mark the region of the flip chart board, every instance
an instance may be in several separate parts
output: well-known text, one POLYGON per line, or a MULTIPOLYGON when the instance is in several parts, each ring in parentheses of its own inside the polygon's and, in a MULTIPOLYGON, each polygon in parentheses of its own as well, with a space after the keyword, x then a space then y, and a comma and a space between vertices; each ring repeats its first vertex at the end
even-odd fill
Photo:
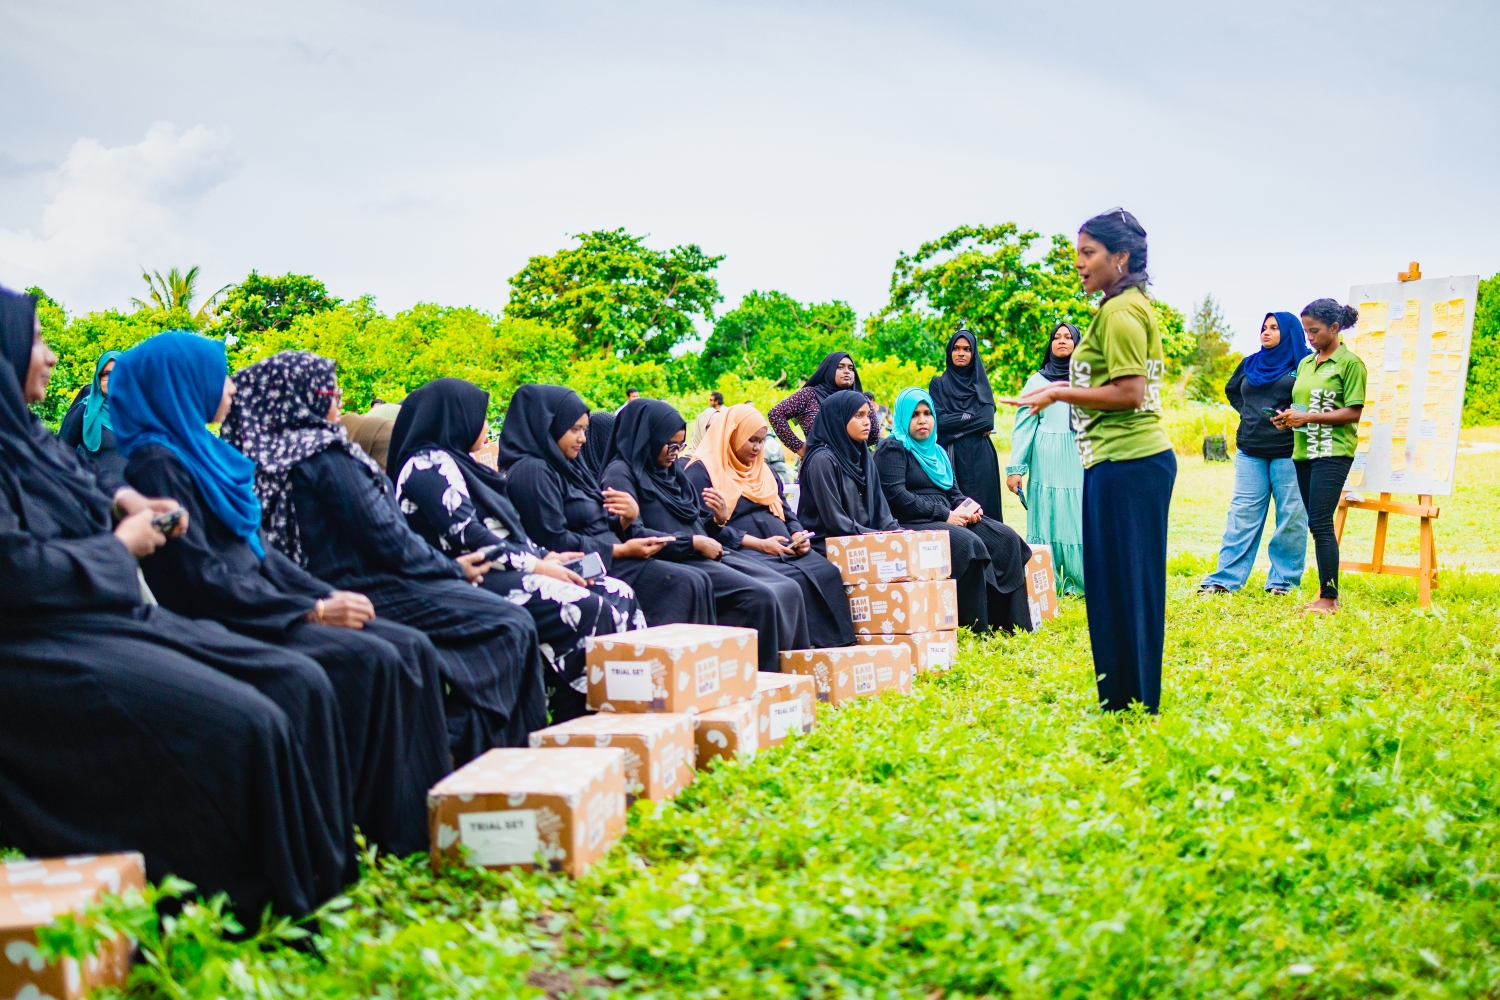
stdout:
POLYGON ((1479 280, 1478 275, 1353 286, 1348 302, 1361 312, 1356 330, 1343 335, 1344 344, 1364 360, 1368 377, 1364 407, 1358 427, 1358 444, 1346 487, 1368 492, 1451 495, 1479 280))

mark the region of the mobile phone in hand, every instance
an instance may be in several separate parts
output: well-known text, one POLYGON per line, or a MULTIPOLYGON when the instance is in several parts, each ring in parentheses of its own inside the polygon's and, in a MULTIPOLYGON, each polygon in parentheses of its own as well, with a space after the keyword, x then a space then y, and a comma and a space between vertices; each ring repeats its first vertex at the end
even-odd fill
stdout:
POLYGON ((180 523, 185 509, 179 508, 172 511, 155 515, 152 519, 152 526, 164 535, 170 536, 180 523))
POLYGON ((1261 411, 1267 418, 1273 418, 1277 416, 1279 411, 1276 410, 1270 407, 1262 407, 1261 411))
POLYGON ((1024 511, 1029 511, 1029 508, 1026 502, 1025 496, 1023 491, 1016 491, 1015 495, 1020 503, 1024 511))
POLYGON ((589 552, 579 559, 561 565, 587 580, 599 579, 605 575, 605 570, 601 558, 597 552, 589 552))

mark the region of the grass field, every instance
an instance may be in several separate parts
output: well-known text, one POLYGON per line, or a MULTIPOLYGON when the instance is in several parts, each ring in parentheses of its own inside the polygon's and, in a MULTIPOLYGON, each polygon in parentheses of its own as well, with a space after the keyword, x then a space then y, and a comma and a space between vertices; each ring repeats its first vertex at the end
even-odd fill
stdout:
MULTIPOLYGON (((864 702, 823 714, 814 735, 702 776, 672 805, 636 804, 626 840, 583 879, 474 872, 435 880, 421 859, 379 863, 322 922, 321 956, 278 946, 272 937, 224 945, 213 913, 196 908, 167 932, 145 929, 160 964, 141 973, 136 996, 493 997, 530 994, 677 997, 1203 997, 1500 996, 1500 579, 1496 537, 1500 453, 1463 453, 1437 529, 1444 576, 1431 612, 1418 612, 1411 580, 1345 575, 1345 612, 1328 620, 1297 615, 1298 597, 1272 598, 1253 586, 1235 597, 1195 598, 1193 588, 1216 552, 1229 490, 1229 467, 1183 458, 1173 508, 1164 708, 1160 717, 1103 717, 1096 711, 1083 607, 1074 600, 1037 635, 966 641, 954 671, 922 677, 913 696, 864 702)), ((1414 529, 1396 528, 1392 549, 1414 559, 1414 529)), ((1349 546, 1368 545, 1370 526, 1352 517, 1349 546)))

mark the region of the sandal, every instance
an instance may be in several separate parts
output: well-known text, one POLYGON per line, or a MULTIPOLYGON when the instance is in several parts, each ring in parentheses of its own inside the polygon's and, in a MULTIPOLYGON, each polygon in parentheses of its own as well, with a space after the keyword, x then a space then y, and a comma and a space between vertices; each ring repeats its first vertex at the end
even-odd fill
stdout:
POLYGON ((1198 588, 1197 593, 1200 596, 1223 594, 1227 594, 1231 593, 1228 588, 1217 584, 1203 584, 1198 588))

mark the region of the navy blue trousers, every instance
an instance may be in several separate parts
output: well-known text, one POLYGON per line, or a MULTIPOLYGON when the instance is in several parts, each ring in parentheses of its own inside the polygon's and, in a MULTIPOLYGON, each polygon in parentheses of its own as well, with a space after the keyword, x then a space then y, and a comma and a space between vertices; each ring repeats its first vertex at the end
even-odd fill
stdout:
POLYGON ((1171 450, 1144 458, 1124 461, 1102 461, 1085 470, 1082 507, 1084 577, 1088 582, 1086 605, 1100 706, 1109 711, 1123 710, 1138 700, 1153 714, 1159 710, 1164 638, 1168 513, 1178 464, 1171 450))

